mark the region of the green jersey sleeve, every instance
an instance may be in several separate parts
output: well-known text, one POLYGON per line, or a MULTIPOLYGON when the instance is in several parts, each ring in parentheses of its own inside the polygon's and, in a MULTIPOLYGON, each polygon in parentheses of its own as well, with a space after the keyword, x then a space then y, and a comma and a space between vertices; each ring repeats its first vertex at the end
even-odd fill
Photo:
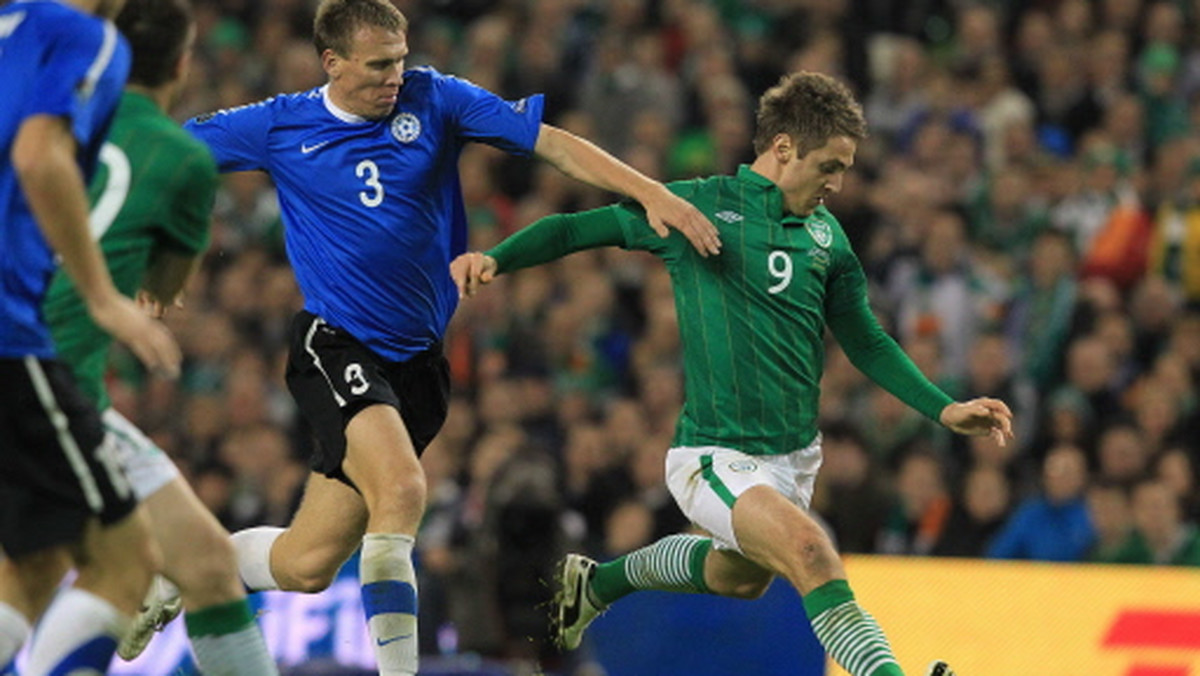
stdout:
MULTIPOLYGON (((497 261, 497 273, 504 273, 545 263, 579 251, 606 246, 618 246, 628 249, 648 251, 671 263, 690 245, 685 236, 673 229, 667 238, 662 238, 649 226, 644 209, 636 202, 628 201, 576 214, 557 214, 542 218, 511 236, 486 253, 497 261)), ((694 182, 686 181, 667 185, 671 191, 687 200, 695 192, 694 182)))
MULTIPOLYGON (((650 227, 644 208, 636 202, 626 201, 614 208, 621 228, 624 234, 624 248, 649 252, 661 258, 670 265, 676 261, 691 245, 683 234, 674 229, 670 229, 668 236, 663 238, 650 227)), ((697 181, 678 181, 667 185, 668 189, 678 196, 693 203, 696 197, 697 181)))
POLYGON ((219 180, 215 162, 209 150, 199 143, 192 143, 190 138, 184 138, 188 141, 186 160, 179 163, 178 168, 169 185, 174 198, 161 201, 165 212, 161 221, 162 229, 158 246, 186 254, 198 254, 207 249, 210 236, 209 219, 214 203, 219 180))
POLYGON ((865 276, 857 258, 851 252, 839 257, 837 268, 829 283, 826 305, 826 323, 852 363, 872 380, 904 402, 935 422, 939 422, 941 410, 954 401, 925 377, 894 340, 883 330, 869 306, 865 276))
POLYGON ((612 206, 574 214, 557 214, 542 218, 510 236, 486 253, 497 261, 497 273, 505 273, 542 264, 582 250, 605 246, 621 246, 624 242, 623 233, 615 212, 619 207, 612 206))

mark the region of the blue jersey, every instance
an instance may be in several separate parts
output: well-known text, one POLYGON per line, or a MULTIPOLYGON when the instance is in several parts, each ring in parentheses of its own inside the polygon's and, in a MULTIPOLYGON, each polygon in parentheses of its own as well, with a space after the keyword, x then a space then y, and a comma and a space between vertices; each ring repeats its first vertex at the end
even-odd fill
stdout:
POLYGON ((457 303, 457 292, 449 273, 449 262, 467 248, 467 226, 457 167, 460 150, 467 141, 483 142, 515 154, 530 154, 537 140, 544 105, 540 95, 510 103, 466 81, 426 68, 407 70, 394 111, 382 120, 365 120, 334 107, 325 88, 275 97, 258 103, 195 118, 184 126, 209 145, 221 171, 267 170, 276 184, 289 256, 308 311, 345 330, 389 361, 403 361, 440 340, 457 303))
POLYGON ((14 140, 23 122, 34 115, 52 115, 67 118, 78 147, 78 159, 86 179, 90 177, 129 72, 129 48, 112 23, 82 12, 64 3, 40 0, 22 0, 0 8, 0 139, 0 357, 54 356, 52 340, 41 313, 42 300, 55 267, 54 255, 29 209, 11 161, 14 140))

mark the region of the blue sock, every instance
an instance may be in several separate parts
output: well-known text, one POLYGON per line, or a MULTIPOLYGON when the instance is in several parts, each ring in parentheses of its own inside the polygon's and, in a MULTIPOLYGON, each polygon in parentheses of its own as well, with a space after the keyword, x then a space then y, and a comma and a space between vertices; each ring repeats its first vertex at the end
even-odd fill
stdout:
POLYGON ((118 610, 105 600, 87 591, 77 588, 71 588, 59 594, 41 619, 38 630, 34 634, 26 676, 66 676, 73 673, 107 673, 119 639, 130 622, 118 610))
POLYGON ((411 560, 413 538, 408 535, 369 533, 364 537, 360 566, 363 603, 370 637, 374 647, 381 676, 402 676, 416 673, 418 665, 417 616, 417 599, 416 582, 411 560))

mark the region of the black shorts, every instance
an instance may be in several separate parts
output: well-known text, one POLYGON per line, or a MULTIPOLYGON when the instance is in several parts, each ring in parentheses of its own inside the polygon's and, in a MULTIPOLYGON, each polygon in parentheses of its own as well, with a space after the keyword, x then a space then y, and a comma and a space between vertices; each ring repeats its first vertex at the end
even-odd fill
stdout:
POLYGON ((292 321, 286 381, 300 411, 312 428, 316 441, 310 463, 313 470, 353 486, 342 468, 346 450, 345 427, 354 415, 370 405, 382 403, 397 408, 419 456, 442 427, 447 415, 450 383, 448 363, 439 344, 403 362, 391 362, 382 358, 345 331, 330 325, 312 313, 301 311, 292 321))
POLYGON ((18 557, 51 547, 78 542, 88 519, 98 517, 105 526, 119 521, 137 507, 134 495, 112 452, 111 440, 107 437, 95 406, 78 390, 67 367, 58 361, 27 359, 0 358, 0 480, 0 544, 9 556, 18 557))

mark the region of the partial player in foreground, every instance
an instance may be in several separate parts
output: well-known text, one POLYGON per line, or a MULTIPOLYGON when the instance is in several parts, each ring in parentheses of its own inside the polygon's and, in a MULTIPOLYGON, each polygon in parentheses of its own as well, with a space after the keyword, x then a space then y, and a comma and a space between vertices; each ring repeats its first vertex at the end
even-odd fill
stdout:
POLYGON ((129 47, 110 21, 123 3, 103 0, 29 1, 0 6, 0 239, 0 543, 5 555, 0 562, 0 672, 9 673, 18 650, 30 635, 30 624, 41 618, 24 675, 106 673, 118 640, 139 606, 159 562, 159 554, 129 486, 112 456, 112 443, 93 404, 79 391, 67 367, 58 358, 41 310, 47 286, 58 261, 83 292, 80 314, 88 314, 101 330, 128 345, 149 369, 173 376, 179 371, 180 351, 168 331, 118 292, 89 233, 85 183, 92 173, 129 70, 129 47), (74 564, 79 573, 72 587, 58 591, 64 576, 74 564))
MULTIPOLYGON (((578 214, 547 216, 485 253, 464 254, 450 268, 462 295, 469 296, 498 274, 544 263, 579 250, 611 245, 649 251, 662 258, 671 272, 683 346, 685 402, 667 460, 667 484, 683 512, 712 536, 673 535, 605 564, 572 553, 560 565, 554 618, 556 638, 564 649, 578 648, 588 625, 618 599, 639 590, 690 592, 753 599, 763 594, 776 575, 782 575, 798 589, 817 637, 834 660, 854 676, 898 676, 903 674, 879 625, 856 601, 833 543, 807 511, 822 454, 817 415, 827 325, 855 365, 875 382, 923 414, 960 434, 993 435, 1000 444, 1011 438, 1011 414, 1004 402, 985 398, 957 403, 929 381, 880 326, 869 308, 863 271, 840 225, 823 204, 825 197, 839 190, 867 128, 861 108, 844 85, 825 75, 801 73, 788 76, 761 97, 757 115, 756 160, 736 174, 674 183, 669 187, 718 223, 724 245, 720 257, 698 257, 677 234, 665 239, 649 236, 643 211, 627 203, 578 214)), ((945 676, 950 673, 945 663, 934 663, 929 673, 945 676)))
MULTIPOLYGON (((158 314, 176 303, 209 240, 209 220, 218 181, 215 163, 207 148, 181 129, 166 113, 186 77, 196 26, 187 0, 129 0, 115 22, 133 50, 130 77, 119 104, 109 137, 100 152, 101 168, 91 188, 92 227, 119 292, 131 297, 140 290, 158 314)), ((268 676, 278 673, 247 603, 227 533, 189 488, 170 458, 112 407, 103 383, 111 339, 82 311, 83 300, 70 279, 60 273, 51 284, 44 308, 61 359, 70 367, 82 391, 99 406, 114 456, 126 474, 137 499, 145 505, 154 538, 163 552, 163 574, 181 588, 186 622, 199 669, 208 676, 268 676)), ((180 603, 164 605, 153 602, 161 595, 150 594, 150 606, 142 610, 117 649, 125 660, 138 656, 157 628, 180 611, 180 603)))

